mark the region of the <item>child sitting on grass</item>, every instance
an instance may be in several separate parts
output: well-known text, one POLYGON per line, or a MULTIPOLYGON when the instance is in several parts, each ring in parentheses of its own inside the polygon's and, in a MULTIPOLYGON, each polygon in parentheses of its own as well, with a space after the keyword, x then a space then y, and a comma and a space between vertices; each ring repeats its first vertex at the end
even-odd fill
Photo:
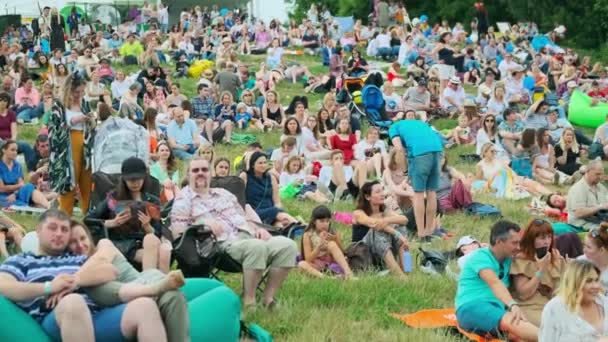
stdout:
POLYGON ((301 243, 302 260, 298 264, 298 268, 308 274, 314 277, 321 278, 325 276, 323 272, 328 271, 337 274, 342 275, 347 279, 351 279, 355 278, 344 255, 344 250, 337 234, 331 227, 332 212, 327 207, 322 205, 317 207, 312 211, 311 218, 302 238, 301 243))
POLYGON ((458 126, 453 129, 451 138, 453 142, 457 145, 475 145, 475 139, 472 134, 469 123, 469 117, 465 114, 461 114, 458 118, 458 126))
POLYGON ((251 114, 247 112, 247 105, 242 102, 237 105, 236 109, 235 120, 236 124, 239 129, 246 129, 248 125, 248 123, 251 119, 252 118, 251 114))

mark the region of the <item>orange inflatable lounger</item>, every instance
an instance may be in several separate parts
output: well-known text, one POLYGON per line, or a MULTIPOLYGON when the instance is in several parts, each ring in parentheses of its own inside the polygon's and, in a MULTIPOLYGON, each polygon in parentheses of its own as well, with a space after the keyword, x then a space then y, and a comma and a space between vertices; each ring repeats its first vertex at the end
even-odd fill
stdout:
POLYGON ((471 333, 465 331, 461 328, 458 325, 454 309, 431 309, 427 310, 423 310, 409 314, 391 314, 391 316, 401 321, 410 327, 415 328, 423 328, 427 329, 438 328, 456 328, 463 335, 473 341, 482 342, 501 342, 501 340, 492 338, 487 338, 471 333))

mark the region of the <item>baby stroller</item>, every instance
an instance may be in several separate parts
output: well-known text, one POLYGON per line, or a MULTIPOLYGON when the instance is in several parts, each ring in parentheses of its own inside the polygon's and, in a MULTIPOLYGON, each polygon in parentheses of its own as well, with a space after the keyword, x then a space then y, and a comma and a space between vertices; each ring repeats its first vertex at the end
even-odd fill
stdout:
POLYGON ((362 98, 363 110, 355 105, 355 109, 364 116, 366 117, 371 126, 379 128, 381 137, 388 137, 388 130, 393 121, 386 119, 385 110, 385 102, 381 90, 375 85, 370 84, 363 87, 362 98))
POLYGON ((361 92, 365 84, 362 78, 348 78, 350 77, 342 79, 342 86, 340 91, 336 97, 336 102, 344 104, 349 104, 354 101, 357 104, 361 104, 361 92))

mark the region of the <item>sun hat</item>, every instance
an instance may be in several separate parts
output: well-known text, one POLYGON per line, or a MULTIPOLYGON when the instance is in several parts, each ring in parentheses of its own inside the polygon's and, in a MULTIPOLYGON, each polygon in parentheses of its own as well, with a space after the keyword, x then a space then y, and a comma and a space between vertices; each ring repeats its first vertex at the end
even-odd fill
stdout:
POLYGON ((222 43, 232 43, 232 42, 231 38, 227 37, 225 37, 222 39, 222 43))
POLYGON ((456 249, 460 249, 461 247, 469 245, 473 243, 479 243, 479 241, 471 236, 469 235, 467 235, 460 238, 457 244, 456 249))
POLYGON ((129 180, 140 179, 144 179, 147 173, 147 169, 146 165, 144 161, 138 158, 134 157, 130 157, 123 162, 121 168, 121 175, 123 179, 129 180))
POLYGON ((461 83, 460 79, 456 76, 454 76, 450 78, 449 82, 453 84, 459 84, 457 85, 461 84, 461 83))

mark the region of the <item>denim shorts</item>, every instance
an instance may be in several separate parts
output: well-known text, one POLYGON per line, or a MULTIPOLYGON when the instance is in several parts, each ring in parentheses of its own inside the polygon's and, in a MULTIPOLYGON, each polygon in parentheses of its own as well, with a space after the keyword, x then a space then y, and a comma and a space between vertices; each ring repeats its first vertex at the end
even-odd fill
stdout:
POLYGON ((439 188, 440 170, 440 165, 442 154, 441 152, 433 152, 414 157, 408 158, 408 168, 412 186, 415 192, 435 191, 439 188))
POLYGON ((460 327, 466 331, 478 334, 484 334, 489 333, 497 337, 499 330, 500 322, 506 313, 504 306, 496 302, 479 301, 474 301, 460 306, 456 312, 456 316, 460 327))
MULTIPOLYGON (((121 321, 126 305, 126 303, 98 311, 92 315, 95 340, 98 341, 111 341, 113 342, 126 341, 126 338, 122 335, 121 326, 121 321)), ((53 311, 44 318, 41 324, 42 328, 53 341, 61 341, 61 333, 55 317, 55 311, 53 311)))

